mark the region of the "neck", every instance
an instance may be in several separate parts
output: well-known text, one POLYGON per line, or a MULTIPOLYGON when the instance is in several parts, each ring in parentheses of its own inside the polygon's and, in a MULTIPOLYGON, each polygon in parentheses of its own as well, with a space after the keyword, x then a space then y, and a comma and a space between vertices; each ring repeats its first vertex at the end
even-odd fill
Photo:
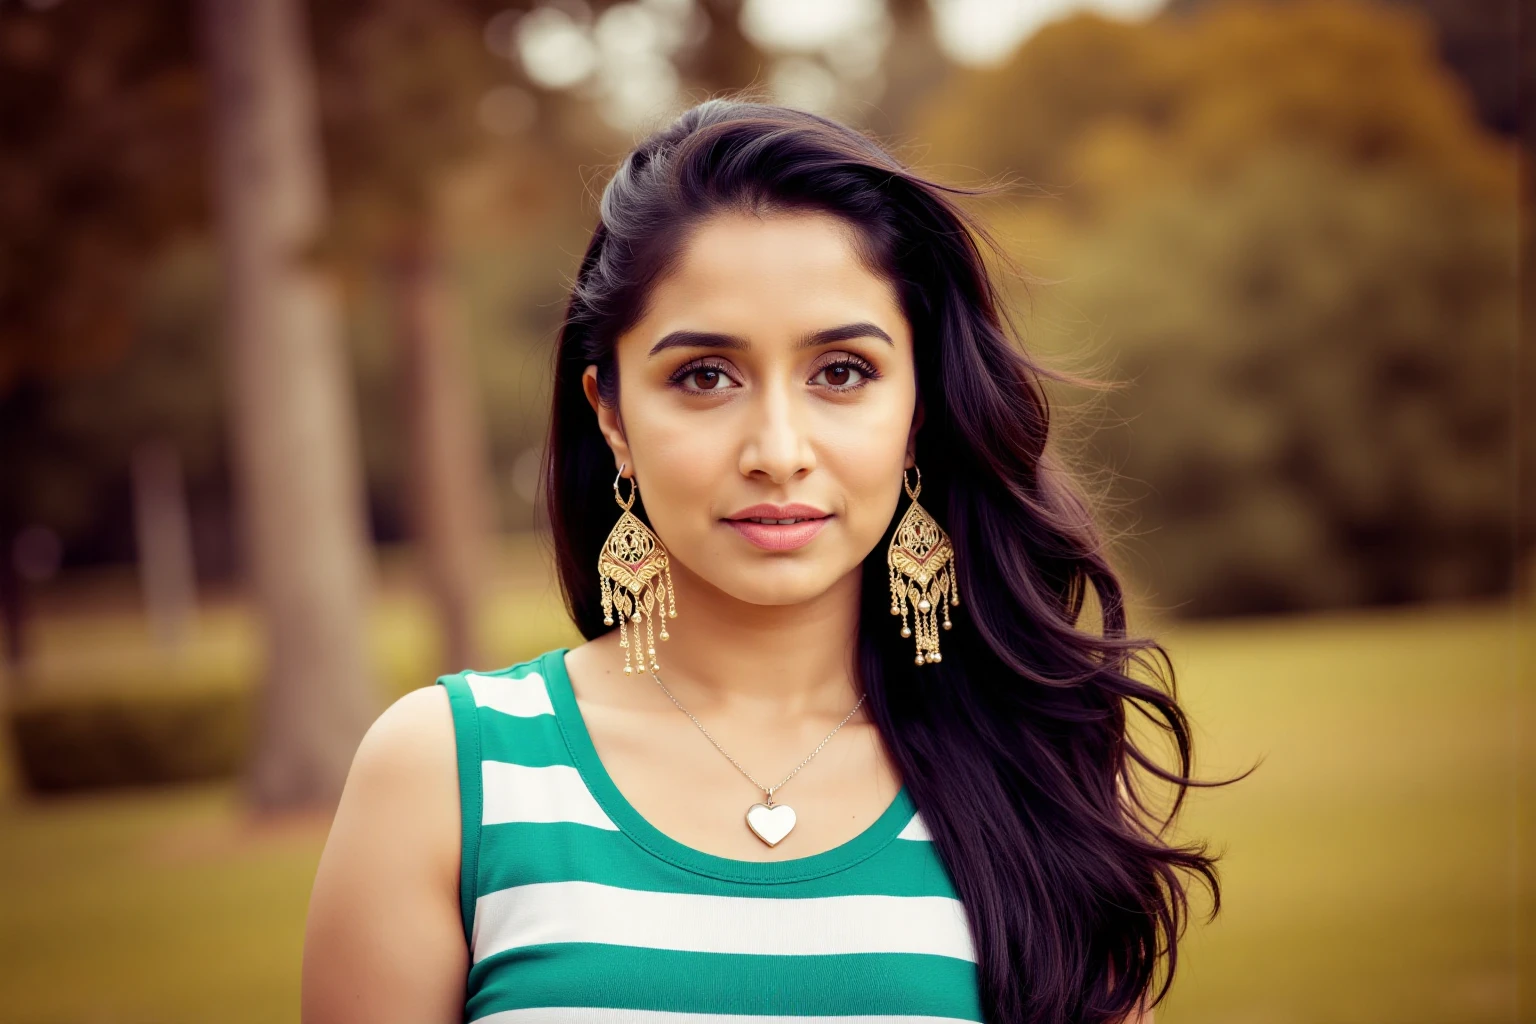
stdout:
POLYGON ((856 657, 861 571, 858 567, 815 598, 792 605, 759 605, 737 600, 673 562, 671 571, 678 594, 679 618, 668 622, 671 639, 657 646, 661 682, 690 710, 740 711, 761 716, 764 721, 813 715, 843 718, 858 700, 856 657))

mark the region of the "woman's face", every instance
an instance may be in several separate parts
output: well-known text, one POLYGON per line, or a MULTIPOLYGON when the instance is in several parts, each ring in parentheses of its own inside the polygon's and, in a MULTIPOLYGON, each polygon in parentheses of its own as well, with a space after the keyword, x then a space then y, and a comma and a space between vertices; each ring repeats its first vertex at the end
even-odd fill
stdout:
POLYGON ((746 603, 789 606, 818 596, 858 567, 883 536, 895 512, 918 425, 912 334, 893 286, 858 260, 848 225, 825 213, 723 214, 705 221, 691 234, 676 270, 653 288, 645 316, 616 342, 620 407, 605 409, 598 401, 594 366, 588 366, 583 384, 618 464, 637 480, 644 509, 678 570, 746 603), (790 525, 753 523, 748 517, 806 519, 790 525))

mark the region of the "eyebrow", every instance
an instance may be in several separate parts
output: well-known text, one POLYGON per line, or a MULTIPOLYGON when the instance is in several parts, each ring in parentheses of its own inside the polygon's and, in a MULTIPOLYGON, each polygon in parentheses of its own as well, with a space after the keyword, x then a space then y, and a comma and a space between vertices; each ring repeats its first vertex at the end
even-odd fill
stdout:
MULTIPOLYGON (((739 336, 724 333, 684 330, 677 330, 669 333, 653 345, 648 354, 652 356, 666 349, 677 347, 700 347, 739 350, 750 348, 750 342, 739 336)), ((801 349, 858 338, 878 338, 894 346, 890 336, 875 324, 865 321, 860 321, 817 331, 805 336, 796 343, 795 348, 801 349)))

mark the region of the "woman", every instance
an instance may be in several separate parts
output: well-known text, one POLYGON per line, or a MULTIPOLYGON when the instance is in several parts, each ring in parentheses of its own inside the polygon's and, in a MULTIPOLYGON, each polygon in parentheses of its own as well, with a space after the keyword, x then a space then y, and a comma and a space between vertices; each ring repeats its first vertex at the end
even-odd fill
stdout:
POLYGON ((304 1019, 311 1024, 366 1021, 627 1022, 952 1019, 1047 1024, 1150 1020, 1187 913, 1183 875, 1200 876, 1219 897, 1211 857, 1162 842, 1130 772, 1134 764, 1185 792, 1190 732, 1170 688, 1132 679, 1133 666, 1171 673, 1154 641, 1127 638, 1120 586, 1085 506, 1049 450, 1041 371, 1009 342, 972 227, 942 187, 921 179, 861 134, 806 112, 710 100, 639 145, 609 182, 560 335, 546 481, 563 594, 586 643, 488 673, 461 672, 407 695, 383 714, 360 745, 316 878, 305 950, 304 1019), (1160 770, 1127 734, 1127 701, 1160 723, 1174 742, 1181 772, 1160 770), (1102 635, 1077 624, 1090 585, 1103 612, 1102 635))

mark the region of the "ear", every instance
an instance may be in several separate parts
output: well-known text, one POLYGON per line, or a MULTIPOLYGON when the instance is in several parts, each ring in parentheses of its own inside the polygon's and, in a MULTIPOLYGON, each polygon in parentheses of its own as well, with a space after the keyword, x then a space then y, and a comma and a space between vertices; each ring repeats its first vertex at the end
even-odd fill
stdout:
POLYGON ((597 380, 597 368, 595 364, 586 366, 582 380, 584 394, 595 412, 600 430, 614 455, 616 470, 621 464, 626 465, 626 472, 630 478, 634 478, 634 460, 627 443, 618 409, 606 406, 600 401, 597 380))
POLYGON ((912 426, 909 432, 906 449, 906 455, 904 463, 904 468, 912 468, 915 464, 915 447, 916 437, 924 418, 924 407, 920 397, 916 403, 912 426))

